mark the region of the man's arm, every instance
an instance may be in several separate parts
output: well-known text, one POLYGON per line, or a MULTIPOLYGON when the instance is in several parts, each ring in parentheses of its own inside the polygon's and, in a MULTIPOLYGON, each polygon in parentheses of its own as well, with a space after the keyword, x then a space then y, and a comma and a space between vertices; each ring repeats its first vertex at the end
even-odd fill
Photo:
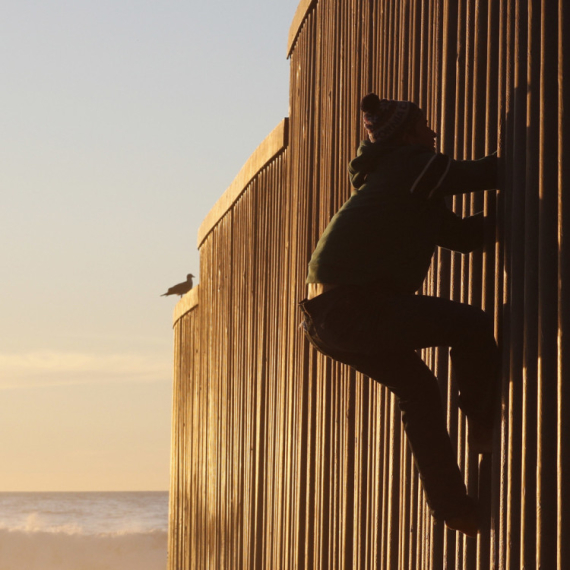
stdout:
POLYGON ((423 199, 434 200, 440 199, 445 196, 461 194, 481 190, 495 189, 499 186, 498 163, 496 153, 478 160, 457 161, 443 154, 434 154, 429 157, 423 169, 414 182, 410 190, 412 194, 423 199))

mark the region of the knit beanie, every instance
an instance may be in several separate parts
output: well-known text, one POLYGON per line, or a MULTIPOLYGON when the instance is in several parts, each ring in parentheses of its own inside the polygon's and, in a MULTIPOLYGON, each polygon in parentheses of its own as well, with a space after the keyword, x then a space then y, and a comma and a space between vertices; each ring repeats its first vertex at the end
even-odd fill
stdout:
POLYGON ((370 141, 374 143, 387 143, 392 141, 405 133, 415 124, 418 119, 422 117, 422 113, 418 106, 413 102, 381 99, 374 93, 370 93, 363 98, 361 102, 361 109, 364 114, 364 125, 368 133, 370 141))

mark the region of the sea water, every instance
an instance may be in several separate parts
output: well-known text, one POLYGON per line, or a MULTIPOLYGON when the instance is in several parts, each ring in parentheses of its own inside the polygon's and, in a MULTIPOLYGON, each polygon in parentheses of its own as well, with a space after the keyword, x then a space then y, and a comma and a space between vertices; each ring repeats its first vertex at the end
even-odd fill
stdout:
POLYGON ((168 492, 117 492, 113 493, 0 493, 0 570, 166 570, 167 561, 168 492))

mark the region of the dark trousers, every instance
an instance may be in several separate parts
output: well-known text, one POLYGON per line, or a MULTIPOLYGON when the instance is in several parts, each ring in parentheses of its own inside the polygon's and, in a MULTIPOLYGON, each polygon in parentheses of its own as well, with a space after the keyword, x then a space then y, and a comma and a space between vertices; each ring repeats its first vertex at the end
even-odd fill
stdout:
POLYGON ((403 423, 432 513, 437 518, 447 519, 461 514, 469 502, 448 433, 437 379, 415 351, 427 347, 450 347, 454 376, 460 393, 459 402, 468 419, 492 427, 494 394, 497 383, 498 351, 494 336, 492 318, 481 310, 468 305, 434 297, 382 293, 377 287, 341 286, 300 304, 304 317, 303 327, 310 342, 322 353, 353 368, 389 388, 397 397, 403 423))

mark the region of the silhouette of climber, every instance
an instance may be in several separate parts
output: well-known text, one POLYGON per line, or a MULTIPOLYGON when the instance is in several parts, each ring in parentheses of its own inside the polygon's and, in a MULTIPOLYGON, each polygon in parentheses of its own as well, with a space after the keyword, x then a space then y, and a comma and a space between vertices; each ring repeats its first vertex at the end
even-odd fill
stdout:
POLYGON ((193 288, 193 279, 194 275, 188 273, 187 280, 169 288, 166 293, 160 296, 166 296, 176 294, 181 297, 193 288))
POLYGON ((482 453, 491 452, 494 398, 498 372, 498 352, 491 316, 472 306, 440 298, 416 294, 425 279, 436 245, 467 254, 484 244, 484 213, 461 219, 448 208, 443 197, 480 190, 497 188, 497 157, 493 155, 474 161, 457 161, 435 151, 436 133, 430 128, 422 111, 413 102, 382 100, 370 93, 360 102, 369 139, 362 142, 349 167, 352 195, 332 219, 322 235, 310 260, 307 280, 308 296, 300 304, 304 316, 303 327, 310 342, 321 352, 352 367, 389 388, 397 397, 405 429, 432 514, 453 529, 475 537, 480 526, 476 501, 467 494, 448 434, 437 379, 415 351, 429 346, 449 347, 454 375, 460 392, 459 403, 467 417, 469 446, 472 451, 482 453))

